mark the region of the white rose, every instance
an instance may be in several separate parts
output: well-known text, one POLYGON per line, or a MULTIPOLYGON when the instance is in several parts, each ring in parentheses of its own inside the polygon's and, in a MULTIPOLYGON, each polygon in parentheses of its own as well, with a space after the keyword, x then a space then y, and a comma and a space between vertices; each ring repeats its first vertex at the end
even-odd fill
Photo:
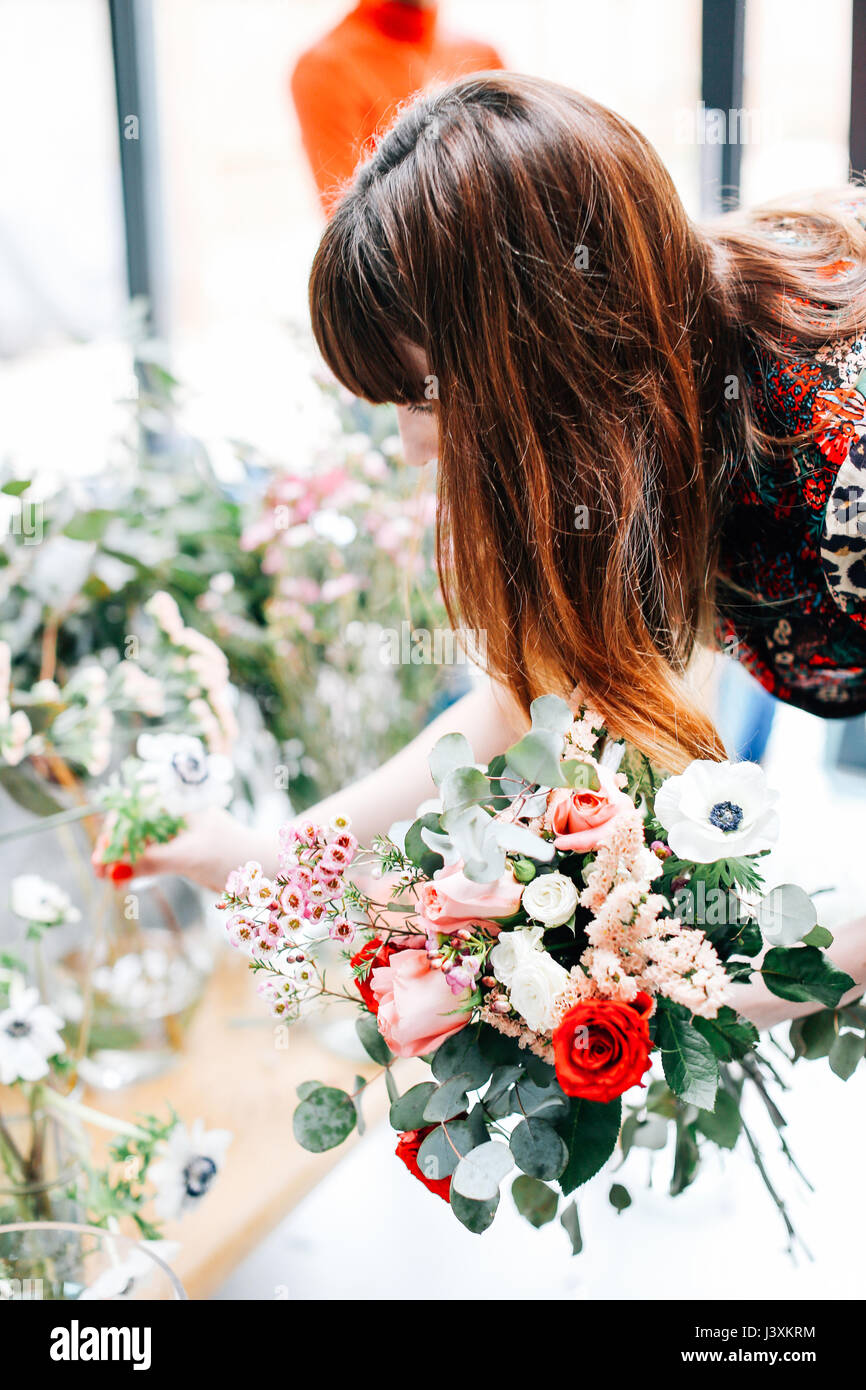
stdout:
POLYGON ((554 927, 566 923, 573 913, 578 903, 578 894, 575 885, 571 879, 558 872, 537 876, 525 888, 522 895, 522 905, 528 916, 544 924, 545 927, 554 927))
POLYGON ((556 999, 569 981, 569 973, 542 949, 527 954, 516 970, 512 978, 509 992, 511 1005, 523 1018, 529 1028, 536 1032, 545 1033, 553 1027, 553 1006, 556 999))
POLYGON ((495 978, 507 988, 520 964, 529 956, 537 953, 544 930, 540 927, 519 928, 512 931, 502 932, 496 945, 492 950, 489 958, 495 978))
POLYGON ((771 847, 778 837, 779 819, 774 807, 779 795, 768 788, 764 771, 756 764, 694 760, 681 775, 671 777, 663 783, 655 798, 655 815, 668 832, 668 845, 679 858, 696 863, 713 862, 720 859, 750 855, 771 847))

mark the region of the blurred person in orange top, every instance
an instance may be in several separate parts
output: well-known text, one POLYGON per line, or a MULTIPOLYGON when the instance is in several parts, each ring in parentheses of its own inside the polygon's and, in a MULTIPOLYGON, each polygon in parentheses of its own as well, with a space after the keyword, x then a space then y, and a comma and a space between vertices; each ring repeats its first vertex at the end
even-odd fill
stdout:
POLYGON ((435 0, 362 0, 341 22, 301 56, 291 76, 291 92, 301 128, 303 142, 315 178, 324 212, 329 216, 345 183, 349 180, 361 155, 368 152, 373 138, 390 123, 401 104, 432 83, 448 81, 467 73, 503 68, 502 59, 491 44, 442 30, 435 0))

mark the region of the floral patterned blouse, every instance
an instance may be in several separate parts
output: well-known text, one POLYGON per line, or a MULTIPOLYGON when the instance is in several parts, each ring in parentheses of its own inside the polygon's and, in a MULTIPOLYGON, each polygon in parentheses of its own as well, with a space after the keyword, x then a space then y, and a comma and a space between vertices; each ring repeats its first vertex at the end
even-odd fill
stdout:
MULTIPOLYGON (((850 716, 866 711, 866 324, 860 337, 822 349, 809 361, 777 358, 755 351, 746 384, 761 429, 780 437, 818 426, 818 436, 770 461, 737 470, 722 530, 720 571, 736 588, 720 587, 718 637, 723 648, 742 662, 770 693, 801 708, 826 717, 850 716)), ((866 200, 855 208, 859 219, 866 221, 866 200)), ((843 263, 826 268, 828 277, 844 269, 843 263)))

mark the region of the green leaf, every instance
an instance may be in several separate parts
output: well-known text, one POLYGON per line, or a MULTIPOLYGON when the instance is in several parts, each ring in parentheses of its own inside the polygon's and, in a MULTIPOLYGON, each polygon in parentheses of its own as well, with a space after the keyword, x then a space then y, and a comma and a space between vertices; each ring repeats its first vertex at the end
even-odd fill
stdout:
POLYGON ((580 1254, 583 1248, 582 1236, 580 1226, 577 1203, 573 1201, 565 1207, 560 1216, 560 1223, 568 1235, 571 1242, 573 1256, 580 1254))
POLYGON ((775 947, 767 952, 760 972, 767 986, 777 997, 796 1002, 816 1001, 829 1008, 835 1008, 846 991, 854 987, 853 979, 835 966, 814 946, 801 945, 790 947, 775 947))
POLYGON ((530 1121, 523 1120, 515 1128, 510 1137, 510 1147, 515 1162, 522 1172, 538 1179, 556 1179, 563 1170, 569 1155, 565 1142, 553 1126, 544 1119, 535 1118, 530 1121))
POLYGON ((596 769, 590 764, 578 759, 567 759, 561 763, 561 775, 570 789, 599 791, 600 783, 596 769))
POLYGON ((677 1117, 677 1125, 674 1164, 669 1191, 672 1196, 678 1195, 694 1182, 700 1160, 700 1155, 694 1132, 695 1126, 684 1119, 680 1112, 677 1117))
POLYGON ((393 1129, 399 1132, 418 1130, 424 1126, 424 1109, 430 1097, 437 1089, 434 1082, 423 1082, 412 1087, 403 1095, 392 1103, 389 1112, 389 1121, 393 1129))
POLYGON ((863 1057, 866 1050, 866 1039, 860 1034, 848 1031, 838 1034, 830 1050, 829 1057, 829 1064, 832 1071, 843 1080, 849 1079, 863 1057))
POLYGON ((63 529, 63 534, 70 539, 86 542, 97 541, 101 539, 114 514, 111 510, 95 509, 89 512, 80 514, 72 518, 63 529))
POLYGON ((451 1077, 433 1090, 427 1101, 424 1112, 424 1123, 437 1123, 451 1119, 467 1109, 467 1092, 471 1087, 472 1078, 468 1073, 461 1073, 451 1077))
MULTIPOLYGON (((366 1127, 362 1111, 362 1102, 367 1083, 366 1078, 356 1074, 354 1083, 355 1089, 351 1097, 356 1111, 357 1128, 360 1137, 365 1133, 366 1127)), ((385 1073, 387 1077, 391 1073, 385 1073)))
POLYGON ((451 830, 457 817, 470 808, 488 800, 491 794, 490 782, 476 767, 462 767, 450 771, 443 781, 440 788, 444 810, 441 819, 443 828, 451 830))
POLYGON ((506 755, 508 767, 529 783, 545 786, 559 786, 564 781, 560 766, 563 739, 561 735, 545 730, 533 730, 508 749, 506 755))
POLYGON ((681 1099, 702 1109, 713 1110, 718 1084, 718 1065, 715 1053, 709 1042, 692 1024, 688 1019, 668 1008, 659 1009, 657 1028, 657 1042, 662 1054, 662 1062, 664 1073, 670 1087, 681 1099))
POLYGON ((737 1015, 734 1010, 727 1006, 723 1006, 715 1018, 708 1019, 696 1017, 692 1020, 692 1024, 708 1042, 720 1061, 729 1061, 742 1058, 757 1045, 759 1038, 758 1030, 747 1020, 737 1015))
POLYGON ((1 767, 0 772, 0 785, 14 802, 29 812, 41 817, 62 812, 66 807, 47 792, 41 783, 21 767, 1 767))
POLYGON ((320 1087, 302 1100, 295 1110, 293 1118, 293 1129, 295 1137, 301 1146, 310 1152, 322 1152, 340 1145, 357 1125, 357 1114, 351 1097, 339 1089, 328 1087, 320 1087))
POLYGON ((470 1089, 477 1089, 488 1081, 494 1066, 481 1050, 476 1030, 468 1027, 448 1037, 434 1054, 430 1065, 436 1081, 443 1082, 458 1074, 467 1073, 470 1078, 470 1089))
POLYGON ((729 1092, 720 1089, 717 1095, 713 1111, 703 1110, 699 1113, 696 1123, 698 1130, 708 1139, 725 1149, 734 1149, 741 1131, 741 1120, 738 1102, 729 1092))
POLYGON ((3 494, 15 497, 21 496, 31 485, 31 480, 11 480, 3 485, 0 490, 3 494))
POLYGON ((531 701, 530 713, 533 730, 547 730, 559 735, 561 740, 574 723, 574 716, 568 704, 560 697, 553 695, 542 695, 531 701))
POLYGON ((296 1089, 296 1093, 300 1101, 304 1100, 315 1091, 323 1087, 323 1083, 316 1080, 310 1080, 300 1083, 296 1089))
POLYGON ((556 1121, 556 1126, 566 1143, 569 1153, 568 1162, 559 1180, 563 1194, 568 1195, 598 1172, 614 1151, 621 1126, 621 1100, 618 1096, 614 1101, 604 1103, 571 1098, 566 1115, 556 1121))
POLYGON ((451 1208, 457 1218, 471 1233, 481 1234, 489 1228, 495 1216, 499 1203, 499 1192, 489 1201, 476 1201, 467 1198, 455 1190, 452 1182, 450 1197, 451 1208))
POLYGON ((789 1038, 796 1058, 805 1057, 809 1060, 816 1060, 828 1056, 837 1037, 837 1016, 833 1010, 822 1010, 795 1020, 790 1024, 789 1038))
POLYGON ((449 773, 455 769, 474 765, 475 759, 471 745, 463 734, 456 732, 445 735, 437 741, 430 753, 428 761, 432 777, 438 788, 449 773))
POLYGON ((609 1193, 609 1201, 619 1215, 632 1204, 632 1200, 628 1191, 622 1184, 614 1183, 611 1187, 609 1193))
POLYGON ((471 1151, 477 1144, 472 1128, 467 1120, 454 1120, 438 1126, 426 1136, 419 1149, 417 1157, 418 1166, 428 1179, 437 1180, 452 1175, 463 1155, 471 1151))
POLYGON ((400 1097, 400 1092, 390 1066, 385 1069, 385 1081, 386 1089, 390 1102, 395 1103, 400 1097))
POLYGON ((452 1183, 452 1191, 472 1200, 485 1202, 493 1200, 498 1194, 500 1184, 514 1166, 510 1149, 504 1143, 494 1140, 488 1140, 474 1148, 460 1160, 454 1172, 452 1183))
POLYGON ((820 949, 826 949, 831 945, 834 939, 833 934, 827 929, 820 925, 816 925, 802 939, 804 944, 814 946, 820 949))
POLYGON ((406 833, 404 844, 404 851, 409 860, 420 869, 428 878, 432 878, 436 871, 444 866, 443 856, 430 849, 421 837, 421 829, 437 832, 441 831, 439 814, 430 812, 413 822, 406 833))
POLYGON ((780 946, 789 946, 803 939, 816 926, 817 916, 813 902, 806 892, 796 884, 783 884, 772 889, 755 907, 754 914, 765 940, 780 946))
POLYGON ((557 1083, 540 1085, 525 1074, 516 1084, 514 1090, 514 1109, 520 1112, 525 1118, 543 1115, 547 1120, 555 1122, 557 1116, 568 1110, 568 1099, 557 1083))
POLYGON ((537 1178, 526 1174, 517 1177, 512 1185, 511 1194, 518 1212, 537 1230, 552 1221, 556 1215, 559 1199, 558 1194, 537 1178))
POLYGON ((378 1029, 377 1020, 372 1014, 364 1013, 356 1019, 356 1031, 362 1045, 370 1058, 381 1065, 387 1066, 392 1059, 392 1055, 384 1039, 378 1029))

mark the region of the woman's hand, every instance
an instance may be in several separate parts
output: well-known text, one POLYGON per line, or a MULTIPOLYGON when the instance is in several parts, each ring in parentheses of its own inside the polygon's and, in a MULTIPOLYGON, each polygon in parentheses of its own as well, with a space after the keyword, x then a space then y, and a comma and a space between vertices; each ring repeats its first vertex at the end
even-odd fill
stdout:
MULTIPOLYGON (((182 876, 213 892, 221 893, 230 870, 252 859, 258 860, 269 874, 276 872, 277 836, 253 829, 237 820, 225 810, 211 808, 188 817, 187 828, 172 840, 162 844, 152 844, 131 868, 133 873, 126 878, 165 874, 182 876)), ((92 862, 98 877, 108 877, 110 866, 100 861, 108 837, 103 834, 97 843, 92 862)))

